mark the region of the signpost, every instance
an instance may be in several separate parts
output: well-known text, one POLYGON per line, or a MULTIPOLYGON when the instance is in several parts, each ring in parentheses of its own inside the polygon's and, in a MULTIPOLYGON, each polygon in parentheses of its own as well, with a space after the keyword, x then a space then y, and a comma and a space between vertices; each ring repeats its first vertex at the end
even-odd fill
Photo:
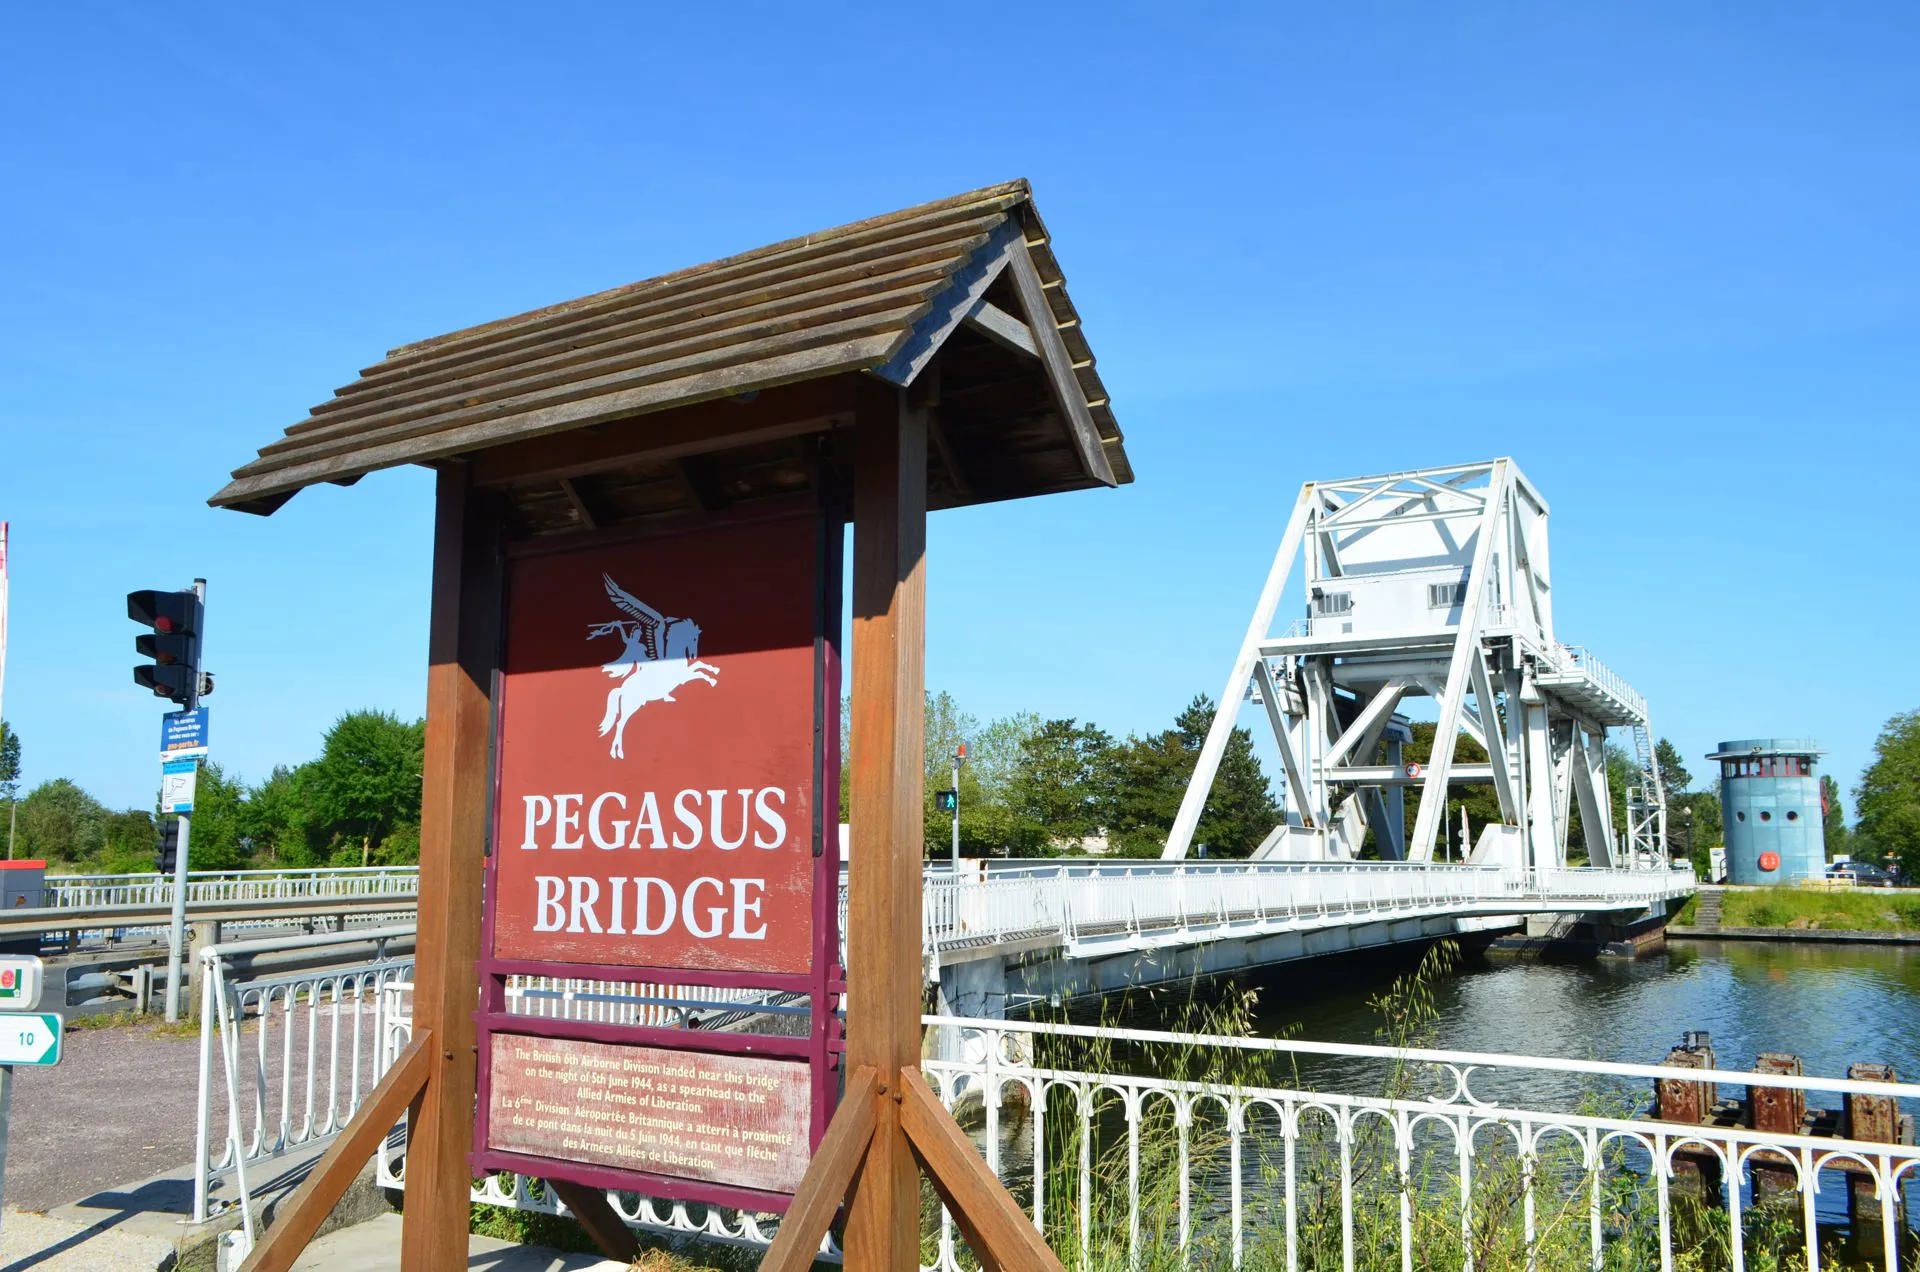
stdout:
POLYGON ((838 636, 840 519, 809 500, 746 519, 698 520, 648 534, 627 533, 511 553, 505 571, 503 659, 496 699, 497 774, 486 879, 474 1168, 763 1211, 783 1211, 835 1101, 833 984, 838 978, 837 855, 823 849, 837 834, 838 636), (806 1003, 810 1027, 796 1036, 700 1031, 668 1009, 670 993, 710 1001, 806 1003), (506 994, 512 976, 624 983, 639 1002, 624 1020, 506 994))
POLYGON ((437 471, 413 1035, 242 1270, 286 1272, 379 1142, 407 1116, 407 1199, 399 1256, 407 1272, 462 1272, 474 1170, 511 1169, 544 1178, 610 1257, 630 1260, 638 1247, 600 1187, 786 1214, 764 1268, 807 1269, 844 1204, 848 1272, 907 1272, 918 1267, 923 1170, 985 1268, 1058 1268, 1060 1263, 921 1075, 926 512, 1132 481, 1122 440, 1046 231, 1024 182, 1008 182, 404 347, 244 466, 210 502, 266 516, 303 488, 409 463, 437 471), (845 972, 837 943, 837 777, 841 534, 851 512, 851 852, 845 972), (803 1033, 670 1027, 698 992, 743 1005, 743 1016, 806 1018, 803 1033), (610 981, 632 986, 619 1019, 570 1010, 610 981), (796 1185, 791 1150, 804 1142, 812 1157, 796 1185))
POLYGON ((0 1196, 4 1196, 4 1180, 9 1134, 14 1065, 47 1066, 57 1064, 62 1056, 63 1020, 59 1013, 32 1011, 39 1004, 43 983, 41 960, 32 956, 0 957, 0 1007, 12 1010, 0 1010, 0 1196))
POLYGON ((161 812, 179 815, 171 918, 165 1020, 178 1021, 181 1005, 185 938, 185 899, 189 860, 190 821, 199 760, 207 755, 208 716, 199 706, 201 694, 211 692, 211 679, 202 673, 206 579, 195 579, 191 588, 175 592, 144 590, 127 594, 128 616, 153 632, 136 638, 136 653, 152 662, 135 665, 134 682, 185 708, 162 718, 160 757, 162 765, 161 812))

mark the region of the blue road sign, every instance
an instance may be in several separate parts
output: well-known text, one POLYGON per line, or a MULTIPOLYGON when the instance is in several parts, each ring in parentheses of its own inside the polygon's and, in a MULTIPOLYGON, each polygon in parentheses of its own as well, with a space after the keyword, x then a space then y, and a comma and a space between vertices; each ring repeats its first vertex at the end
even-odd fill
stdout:
POLYGON ((202 707, 168 713, 162 716, 160 755, 162 761, 202 758, 208 756, 208 710, 202 707))

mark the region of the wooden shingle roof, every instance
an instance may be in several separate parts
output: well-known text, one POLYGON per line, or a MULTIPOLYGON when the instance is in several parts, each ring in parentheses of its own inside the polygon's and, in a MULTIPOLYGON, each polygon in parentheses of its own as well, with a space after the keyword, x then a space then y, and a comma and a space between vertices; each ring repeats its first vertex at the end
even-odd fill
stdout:
POLYGON ((941 361, 939 462, 946 505, 1131 481, 1123 440, 1026 181, 1015 181, 800 238, 395 349, 236 471, 211 504, 267 514, 307 484, 351 482, 367 472, 409 463, 433 463, 717 399, 751 402, 764 389, 862 373, 904 386, 941 361))

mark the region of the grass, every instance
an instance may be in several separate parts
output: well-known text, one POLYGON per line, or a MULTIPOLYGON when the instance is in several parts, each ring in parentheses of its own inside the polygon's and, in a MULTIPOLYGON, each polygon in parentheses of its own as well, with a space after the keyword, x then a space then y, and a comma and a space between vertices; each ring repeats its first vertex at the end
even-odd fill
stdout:
POLYGON ((1920 895, 1883 889, 1832 890, 1779 887, 1726 890, 1723 894, 1722 925, 1728 927, 1786 928, 1791 921, 1805 919, 1808 927, 1817 923, 1820 930, 1920 932, 1920 895))
POLYGON ((200 1034, 200 1024, 197 1018, 185 1018, 173 1023, 165 1022, 163 1013, 153 1012, 138 1014, 129 1010, 97 1013, 68 1017, 65 1021, 65 1032, 80 1032, 119 1028, 145 1028, 149 1037, 184 1038, 197 1038, 200 1034))

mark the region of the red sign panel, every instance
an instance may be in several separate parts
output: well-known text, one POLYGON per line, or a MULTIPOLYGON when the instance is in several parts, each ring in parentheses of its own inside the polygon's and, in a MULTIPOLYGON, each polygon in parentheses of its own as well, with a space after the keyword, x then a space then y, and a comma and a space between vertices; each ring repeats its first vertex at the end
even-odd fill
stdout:
POLYGON ((487 1146, 498 1151, 583 1162, 622 1170, 688 1178, 776 1193, 795 1191, 810 1159, 805 1128, 811 1099, 809 1069, 804 1063, 501 1033, 491 1036, 492 1109, 487 1146))
POLYGON ((512 561, 499 713, 492 940, 495 959, 689 969, 804 973, 811 965, 816 753, 817 518, 808 517, 708 529, 692 533, 512 561))
POLYGON ((840 517, 817 506, 761 518, 514 548, 507 559, 502 657, 495 685, 495 767, 479 1021, 479 1098, 473 1167, 756 1210, 783 1210, 835 1103, 838 970, 836 813, 840 517), (748 1023, 736 1030, 702 1030, 721 1016, 748 1023))

